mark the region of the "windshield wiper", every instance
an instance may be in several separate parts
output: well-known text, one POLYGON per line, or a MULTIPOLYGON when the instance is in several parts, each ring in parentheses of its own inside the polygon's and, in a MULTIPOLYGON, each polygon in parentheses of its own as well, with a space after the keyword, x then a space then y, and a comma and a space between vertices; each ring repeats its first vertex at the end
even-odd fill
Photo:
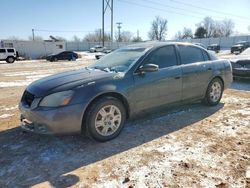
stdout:
POLYGON ((96 69, 101 70, 107 72, 117 72, 115 73, 119 72, 117 70, 113 68, 105 67, 96 66, 94 67, 87 67, 91 69, 96 69))
POLYGON ((114 72, 117 73, 119 72, 114 68, 109 68, 109 70, 114 72))
POLYGON ((91 67, 89 68, 95 69, 102 70, 100 71, 110 72, 109 68, 97 66, 93 67, 91 67))

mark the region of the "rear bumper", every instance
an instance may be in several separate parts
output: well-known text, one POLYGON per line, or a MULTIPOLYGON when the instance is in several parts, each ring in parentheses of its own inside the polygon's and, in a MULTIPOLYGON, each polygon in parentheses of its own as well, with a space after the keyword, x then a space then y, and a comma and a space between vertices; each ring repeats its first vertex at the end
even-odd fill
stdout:
POLYGON ((27 131, 36 133, 41 134, 68 134, 81 133, 82 127, 82 122, 83 112, 85 108, 86 107, 82 104, 77 104, 63 107, 53 108, 47 108, 39 107, 35 109, 31 109, 20 103, 19 105, 19 109, 21 113, 21 115, 20 119, 22 124, 21 123, 21 128, 22 128, 27 131))

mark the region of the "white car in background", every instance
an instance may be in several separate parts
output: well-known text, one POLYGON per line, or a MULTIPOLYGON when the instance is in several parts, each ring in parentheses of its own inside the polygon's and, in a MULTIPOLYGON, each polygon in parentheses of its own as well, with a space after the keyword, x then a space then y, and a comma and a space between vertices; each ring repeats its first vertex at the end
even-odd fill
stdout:
POLYGON ((0 48, 0 61, 6 61, 8 63, 14 63, 17 58, 17 51, 13 48, 0 48))
POLYGON ((91 48, 90 47, 90 52, 103 52, 107 49, 106 48, 100 45, 97 45, 95 46, 91 48))

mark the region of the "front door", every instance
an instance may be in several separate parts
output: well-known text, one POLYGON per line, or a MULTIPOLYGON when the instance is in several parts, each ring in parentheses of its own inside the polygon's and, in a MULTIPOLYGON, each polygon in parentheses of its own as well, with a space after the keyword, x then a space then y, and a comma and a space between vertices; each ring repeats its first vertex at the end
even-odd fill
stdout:
POLYGON ((134 86, 132 90, 132 94, 134 99, 136 109, 140 111, 141 110, 147 109, 163 105, 170 103, 176 102, 181 100, 182 80, 182 75, 181 68, 178 63, 176 56, 175 46, 169 45, 157 49, 152 52, 148 56, 142 64, 142 65, 147 64, 155 64, 159 66, 159 70, 155 72, 147 72, 143 74, 137 73, 134 74, 134 86))

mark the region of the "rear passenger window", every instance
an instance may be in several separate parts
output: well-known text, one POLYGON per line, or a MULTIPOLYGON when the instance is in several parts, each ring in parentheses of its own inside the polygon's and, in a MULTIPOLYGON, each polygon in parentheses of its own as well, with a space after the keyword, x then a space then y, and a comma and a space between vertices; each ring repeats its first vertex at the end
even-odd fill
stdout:
POLYGON ((202 50, 198 48, 192 46, 188 46, 180 45, 178 46, 179 48, 182 64, 188 64, 196 62, 204 61, 204 56, 203 58, 202 50))
POLYGON ((7 52, 10 53, 14 53, 14 49, 7 49, 7 52))
POLYGON ((206 51, 202 50, 202 51, 204 58, 205 61, 209 61, 210 59, 206 51))
POLYGON ((148 60, 147 58, 146 63, 155 64, 159 66, 159 68, 164 68, 172 66, 177 65, 177 60, 175 51, 175 47, 171 45, 163 47, 162 47, 152 52, 152 54, 150 54, 148 60))
POLYGON ((0 49, 0 53, 5 53, 5 49, 0 49))

